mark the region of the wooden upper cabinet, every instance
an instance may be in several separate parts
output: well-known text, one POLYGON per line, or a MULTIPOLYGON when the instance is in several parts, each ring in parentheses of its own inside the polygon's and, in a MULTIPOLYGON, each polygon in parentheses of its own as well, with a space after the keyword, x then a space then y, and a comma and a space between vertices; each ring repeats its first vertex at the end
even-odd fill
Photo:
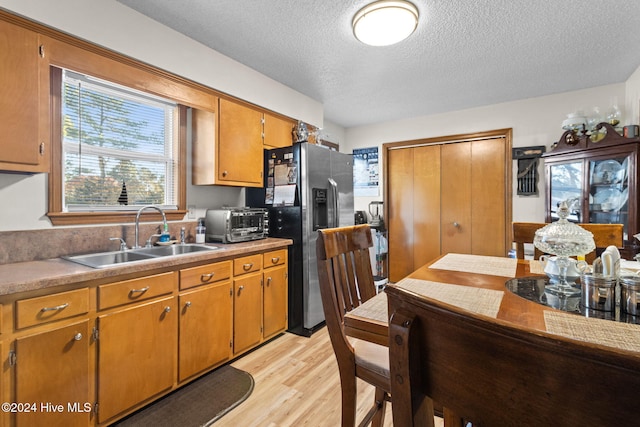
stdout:
POLYGON ((295 122, 228 99, 219 99, 217 112, 198 109, 192 110, 193 152, 193 168, 192 173, 194 185, 220 185, 258 187, 263 186, 263 166, 264 150, 292 145, 292 132, 295 122))
POLYGON ((194 185, 222 185, 259 187, 263 185, 262 173, 263 169, 262 116, 261 112, 240 104, 224 99, 219 99, 218 112, 199 109, 192 110, 193 156, 192 180, 194 185))
POLYGON ((199 109, 192 109, 192 183, 195 185, 209 185, 217 183, 216 177, 217 177, 216 169, 217 161, 216 152, 217 130, 217 111, 210 111, 199 109))
POLYGON ((49 126, 49 80, 45 46, 41 46, 40 34, 5 21, 0 20, 0 84, 3 89, 0 98, 0 121, 2 128, 0 135, 0 170, 24 172, 49 172, 50 133, 49 126))
POLYGON ((219 106, 219 135, 217 155, 217 180, 221 183, 258 187, 263 186, 263 158, 262 127, 262 112, 225 99, 220 99, 219 106))
POLYGON ((283 119, 267 113, 264 113, 264 121, 263 144, 265 149, 279 148, 284 147, 291 146, 293 142, 292 133, 295 121, 283 119))

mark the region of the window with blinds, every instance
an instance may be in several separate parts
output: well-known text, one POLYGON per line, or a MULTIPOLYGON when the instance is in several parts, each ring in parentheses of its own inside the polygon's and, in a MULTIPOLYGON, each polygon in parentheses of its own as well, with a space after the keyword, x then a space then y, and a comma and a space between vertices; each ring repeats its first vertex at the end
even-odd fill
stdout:
POLYGON ((178 177, 177 164, 178 140, 175 122, 177 118, 177 105, 170 101, 102 80, 64 69, 62 79, 63 211, 133 210, 150 203, 168 209, 177 209, 178 177))

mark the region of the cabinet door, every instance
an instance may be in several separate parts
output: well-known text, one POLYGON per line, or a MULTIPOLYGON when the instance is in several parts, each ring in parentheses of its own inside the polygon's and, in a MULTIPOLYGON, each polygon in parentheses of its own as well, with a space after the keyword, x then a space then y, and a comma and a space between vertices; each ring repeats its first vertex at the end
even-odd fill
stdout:
POLYGON ((265 112, 264 116, 263 143, 265 149, 279 148, 284 147, 291 146, 293 142, 292 132, 295 123, 292 121, 282 119, 265 112))
POLYGON ((419 196, 414 196, 413 217, 414 222, 413 229, 414 248, 413 253, 413 268, 408 274, 417 268, 433 260, 439 256, 441 243, 440 232, 440 211, 441 195, 440 191, 441 183, 440 145, 430 145, 414 148, 413 163, 413 178, 414 194, 419 196))
POLYGON ((591 159, 588 163, 589 170, 588 174, 589 210, 588 221, 580 221, 601 224, 612 223, 624 225, 624 240, 629 239, 629 223, 631 206, 629 202, 631 189, 629 175, 631 165, 635 164, 635 156, 632 152, 618 155, 591 159))
POLYGON ((461 142, 453 144, 446 144, 441 147, 441 253, 471 253, 471 222, 472 216, 471 203, 471 142, 461 142))
POLYGON ((558 207, 561 202, 571 200, 576 201, 579 203, 571 207, 571 213, 569 220, 576 222, 585 222, 581 215, 581 201, 583 197, 584 179, 584 164, 583 160, 576 160, 547 165, 547 172, 549 179, 549 205, 547 208, 548 216, 547 221, 558 221, 557 211, 558 207))
POLYGON ((262 273, 248 275, 234 281, 234 354, 239 353, 259 343, 262 337, 262 273))
POLYGON ((263 335, 265 339, 287 329, 287 267, 286 266, 275 267, 265 270, 263 281, 264 285, 263 308, 264 312, 263 335))
POLYGON ((217 179, 221 183, 261 187, 263 183, 262 175, 263 169, 262 112, 247 107, 224 99, 220 99, 219 107, 219 129, 217 179))
POLYGON ((232 327, 232 302, 231 283, 227 281, 216 285, 181 294, 179 298, 180 315, 179 360, 179 381, 182 381, 204 370, 229 359, 231 355, 232 327))
POLYGON ((414 203, 422 197, 414 194, 414 182, 413 156, 414 150, 410 148, 390 150, 388 154, 388 192, 389 196, 388 219, 389 238, 388 240, 390 260, 389 267, 389 281, 397 282, 415 270, 413 261, 414 245, 414 203))
POLYGON ((46 172, 49 166, 49 133, 48 90, 49 86, 48 69, 39 53, 39 35, 34 32, 0 20, 0 84, 2 88, 2 95, 0 99, 0 121, 2 128, 0 135, 0 170, 35 172, 46 172))
POLYGON ((16 354, 16 369, 15 373, 16 395, 15 402, 23 404, 36 405, 27 407, 30 411, 16 411, 16 426, 85 426, 89 425, 93 399, 89 391, 90 376, 89 367, 89 321, 85 320, 68 326, 17 339, 15 344, 16 354))
POLYGON ((505 167, 507 163, 504 137, 471 142, 471 194, 469 202, 472 214, 471 223, 471 254, 495 256, 505 256, 507 252, 506 241, 507 219, 507 212, 512 208, 508 204, 507 191, 508 183, 506 179, 505 167))
POLYGON ((99 317, 98 366, 98 385, 99 421, 101 423, 140 403, 172 387, 175 377, 178 318, 175 298, 169 297, 160 300, 139 305, 108 314, 99 317))

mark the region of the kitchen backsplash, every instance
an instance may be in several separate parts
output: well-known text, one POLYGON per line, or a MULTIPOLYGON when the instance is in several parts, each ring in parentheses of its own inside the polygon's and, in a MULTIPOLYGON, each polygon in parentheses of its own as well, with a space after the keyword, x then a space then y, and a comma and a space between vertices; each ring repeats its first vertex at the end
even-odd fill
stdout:
MULTIPOLYGON (((12 231, 0 232, 0 264, 5 264, 54 258, 74 254, 119 250, 119 241, 110 241, 111 236, 124 238, 129 248, 135 244, 135 224, 119 224, 115 225, 69 228, 61 228, 23 231, 12 231)), ((196 221, 192 222, 169 222, 169 230, 172 238, 179 239, 181 226, 186 228, 186 243, 195 243, 195 233, 196 221)), ((155 223, 151 224, 141 223, 139 233, 140 246, 143 246, 150 235, 159 231, 159 224, 155 223)))

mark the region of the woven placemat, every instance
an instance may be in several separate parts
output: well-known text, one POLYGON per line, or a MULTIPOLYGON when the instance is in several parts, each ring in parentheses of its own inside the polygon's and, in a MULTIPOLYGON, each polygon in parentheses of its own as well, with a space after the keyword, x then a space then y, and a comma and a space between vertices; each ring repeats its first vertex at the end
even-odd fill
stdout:
POLYGON ((408 278, 404 278, 395 284, 395 286, 406 289, 421 295, 441 301, 472 312, 494 318, 498 317, 497 316, 504 293, 503 291, 465 286, 461 285, 451 284, 408 278))
POLYGON ((530 272, 533 274, 545 274, 543 265, 540 261, 536 260, 530 260, 529 264, 530 272))
POLYGON ((546 310, 544 312, 546 328, 548 332, 577 340, 613 347, 636 352, 640 352, 640 325, 630 324, 595 318, 590 318, 568 313, 546 310))
MULTIPOLYGON (((496 318, 504 293, 501 291, 450 284, 409 278, 405 278, 393 285, 388 285, 406 289, 421 295, 453 305, 478 314, 496 318)), ((350 315, 359 316, 381 322, 388 322, 388 314, 387 295, 382 292, 351 311, 350 315)))
POLYGON ((517 263, 517 259, 504 257, 499 257, 451 253, 446 255, 431 265, 429 268, 473 273, 506 277, 512 278, 516 276, 517 263))
POLYGON ((387 297, 386 293, 382 292, 351 311, 350 314, 354 316, 359 316, 384 323, 388 322, 388 312, 387 297))

